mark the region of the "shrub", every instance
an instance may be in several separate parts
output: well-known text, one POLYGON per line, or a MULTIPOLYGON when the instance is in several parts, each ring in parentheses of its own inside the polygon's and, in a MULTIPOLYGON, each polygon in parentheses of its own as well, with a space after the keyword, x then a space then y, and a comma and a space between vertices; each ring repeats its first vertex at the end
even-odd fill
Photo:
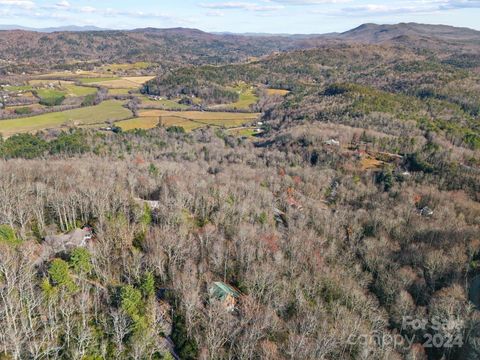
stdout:
POLYGON ((31 108, 27 107, 23 107, 15 109, 15 114, 20 115, 27 115, 32 113, 32 112, 31 108))
POLYGON ((66 154, 70 155, 75 154, 81 154, 86 152, 89 150, 89 146, 85 144, 84 135, 82 132, 78 131, 70 134, 65 133, 61 133, 58 138, 50 142, 50 154, 66 154))
POLYGON ((152 297, 155 293, 155 279, 152 273, 151 272, 147 272, 144 276, 142 282, 141 287, 144 297, 149 298, 147 297, 152 297))
POLYGON ((147 329, 148 325, 147 320, 144 315, 145 305, 143 301, 141 291, 137 289, 131 285, 126 286, 122 287, 120 296, 121 300, 121 307, 124 312, 128 315, 133 323, 133 329, 135 333, 139 333, 147 329))
POLYGON ((62 104, 65 98, 64 94, 60 96, 56 96, 45 98, 41 98, 39 102, 42 105, 49 107, 58 106, 62 104))
POLYGON ((325 89, 323 94, 326 96, 335 96, 344 94, 350 91, 350 87, 348 85, 342 84, 332 84, 325 89))
POLYGON ((87 274, 91 272, 92 268, 91 259, 91 255, 87 249, 81 248, 77 248, 72 251, 70 258, 70 264, 75 272, 82 274, 87 274))
POLYGON ((68 263, 61 259, 54 259, 51 264, 48 271, 49 276, 53 285, 57 287, 64 288, 71 292, 75 291, 77 287, 72 278, 70 274, 69 267, 68 263))
POLYGON ((184 134, 186 132, 184 128, 180 126, 169 126, 166 131, 170 133, 180 134, 184 134))
POLYGON ((82 102, 81 106, 85 107, 90 106, 94 106, 96 102, 96 94, 90 94, 86 96, 85 97, 82 102))
POLYGON ((6 243, 7 245, 14 246, 19 245, 20 241, 17 237, 15 231, 8 225, 0 225, 0 242, 2 243, 6 243))
POLYGON ((0 156, 7 159, 14 158, 20 158, 31 159, 42 156, 48 148, 47 142, 37 136, 29 134, 19 134, 11 137, 4 141, 3 145, 0 149, 0 156))

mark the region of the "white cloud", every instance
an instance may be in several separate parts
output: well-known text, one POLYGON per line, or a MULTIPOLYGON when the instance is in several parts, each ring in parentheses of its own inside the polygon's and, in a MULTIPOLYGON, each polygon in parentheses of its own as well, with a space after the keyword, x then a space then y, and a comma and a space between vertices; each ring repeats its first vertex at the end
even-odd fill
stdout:
POLYGON ((86 6, 79 8, 79 11, 83 13, 94 13, 98 11, 96 8, 89 6, 86 6))
POLYGON ((66 0, 63 0, 59 1, 56 5, 56 7, 64 9, 67 9, 71 7, 71 4, 66 0))
MULTIPOLYGON (((383 16, 409 14, 431 14, 444 11, 451 11, 456 9, 475 8, 480 8, 480 0, 413 0, 409 1, 399 1, 380 4, 374 3, 359 5, 354 5, 332 10, 331 9, 323 10, 319 9, 313 10, 315 13, 333 16, 383 16)), ((282 0, 274 0, 277 1, 284 1, 282 0)))
POLYGON ((222 2, 218 3, 200 3, 199 5, 202 7, 212 9, 236 10, 259 11, 259 12, 268 11, 274 11, 283 9, 285 7, 282 5, 261 5, 256 3, 244 2, 222 2))
POLYGON ((273 2, 278 3, 289 5, 316 5, 331 4, 335 4, 352 2, 354 0, 269 0, 269 2, 273 2))
POLYGON ((0 5, 10 6, 13 7, 17 7, 27 9, 31 9, 35 7, 35 3, 33 1, 29 0, 0 0, 0 5))
POLYGON ((221 17, 225 16, 225 13, 219 10, 213 10, 208 12, 207 11, 206 16, 213 17, 221 17))

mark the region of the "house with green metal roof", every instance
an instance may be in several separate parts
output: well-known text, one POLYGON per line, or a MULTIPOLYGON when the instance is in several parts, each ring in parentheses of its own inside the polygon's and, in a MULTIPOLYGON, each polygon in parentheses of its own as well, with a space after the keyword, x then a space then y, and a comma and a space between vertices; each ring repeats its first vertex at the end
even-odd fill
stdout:
POLYGON ((235 289, 231 286, 223 282, 214 282, 210 288, 209 292, 211 297, 217 300, 222 302, 227 311, 234 311, 237 300, 241 295, 239 291, 235 289))

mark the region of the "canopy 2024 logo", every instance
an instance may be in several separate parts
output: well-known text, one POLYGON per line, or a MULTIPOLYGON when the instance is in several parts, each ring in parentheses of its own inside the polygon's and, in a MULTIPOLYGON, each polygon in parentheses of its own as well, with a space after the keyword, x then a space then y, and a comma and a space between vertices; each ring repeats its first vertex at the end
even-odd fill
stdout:
POLYGON ((423 334, 422 345, 426 348, 450 348, 463 346, 464 342, 463 334, 464 324, 464 320, 449 318, 451 319, 442 319, 438 317, 434 317, 430 320, 426 319, 418 319, 409 316, 405 316, 402 321, 402 332, 405 331, 419 333, 423 334))

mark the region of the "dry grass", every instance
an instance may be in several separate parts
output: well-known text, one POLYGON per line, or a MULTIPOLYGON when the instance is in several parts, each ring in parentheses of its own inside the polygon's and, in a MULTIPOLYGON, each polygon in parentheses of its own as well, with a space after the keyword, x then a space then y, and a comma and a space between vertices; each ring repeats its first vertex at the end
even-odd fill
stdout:
POLYGON ((177 126, 181 127, 185 129, 185 131, 189 132, 202 127, 206 126, 206 125, 199 122, 192 121, 187 119, 174 116, 165 116, 163 117, 162 117, 160 121, 161 121, 160 125, 167 128, 173 126, 177 126))
POLYGON ((122 79, 130 81, 139 85, 141 85, 155 78, 155 76, 139 76, 137 77, 126 77, 122 78, 122 79))
POLYGON ((140 112, 140 116, 174 116, 191 120, 200 121, 224 121, 247 120, 252 121, 258 118, 259 114, 257 113, 245 113, 223 112, 192 111, 179 111, 157 110, 143 110, 140 112))
POLYGON ((151 129, 157 127, 159 122, 159 118, 157 117, 140 117, 142 118, 137 118, 121 121, 115 123, 115 125, 119 126, 123 131, 127 131, 135 129, 146 129, 144 130, 151 129))
POLYGON ((96 85, 104 87, 110 89, 135 89, 139 87, 140 86, 136 83, 128 80, 122 79, 117 79, 113 80, 109 80, 101 81, 90 83, 92 85, 96 85))
POLYGON ((259 114, 245 113, 212 112, 190 111, 178 111, 156 110, 144 110, 140 112, 140 118, 121 124, 117 124, 121 127, 138 128, 150 128, 155 127, 159 122, 162 127, 181 126, 187 131, 191 131, 195 129, 207 126, 212 126, 230 128, 240 127, 253 121, 258 118, 259 114), (153 122, 156 124, 152 126, 153 122), (141 119, 145 119, 143 122, 141 119))
POLYGON ((266 91, 268 96, 285 96, 289 94, 290 92, 291 91, 280 89, 267 89, 266 91))
POLYGON ((108 92, 109 95, 128 95, 129 93, 132 89, 128 88, 111 88, 113 89, 109 89, 108 92))
POLYGON ((97 82, 92 82, 89 84, 102 86, 111 89, 134 89, 138 88, 143 84, 148 81, 154 78, 153 76, 142 76, 140 77, 127 77, 116 79, 107 78, 103 81, 100 77, 97 82))
POLYGON ((380 169, 382 168, 384 164, 383 162, 373 158, 369 157, 366 157, 361 160, 361 164, 362 170, 369 170, 376 169, 380 169))
POLYGON ((17 133, 34 132, 46 129, 86 125, 103 123, 113 121, 125 119, 131 117, 131 112, 122 106, 122 102, 110 100, 102 102, 99 106, 86 107, 60 112, 55 112, 34 116, 0 121, 0 132, 5 136, 10 136, 17 133))

